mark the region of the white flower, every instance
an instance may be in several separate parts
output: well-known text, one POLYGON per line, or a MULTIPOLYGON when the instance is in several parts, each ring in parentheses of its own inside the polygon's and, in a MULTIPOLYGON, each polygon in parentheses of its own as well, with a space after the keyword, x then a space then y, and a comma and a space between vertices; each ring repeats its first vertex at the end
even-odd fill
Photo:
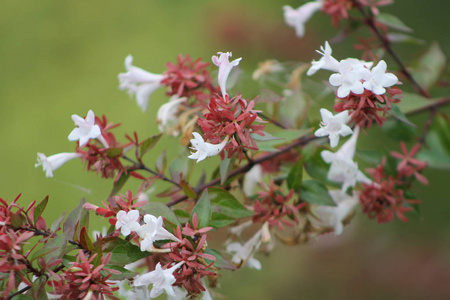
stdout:
POLYGON ((394 74, 390 73, 386 73, 387 66, 385 61, 381 60, 376 67, 372 68, 371 72, 364 78, 365 82, 364 81, 363 85, 365 89, 369 90, 378 95, 382 95, 386 92, 386 88, 394 85, 398 82, 398 78, 394 74))
POLYGON ((168 295, 167 300, 185 300, 187 296, 187 291, 180 287, 174 287, 174 294, 172 295, 168 295))
POLYGON ((333 116, 331 112, 326 109, 322 108, 320 111, 322 117, 321 128, 315 131, 315 135, 319 137, 329 136, 330 142, 330 146, 334 147, 338 144, 339 140, 339 136, 346 136, 352 133, 352 131, 350 127, 345 124, 350 120, 350 117, 347 110, 337 114, 333 116))
POLYGON ((221 92, 223 97, 227 94, 226 89, 226 85, 227 79, 233 67, 237 66, 241 60, 243 58, 239 58, 229 62, 229 58, 233 56, 231 52, 227 52, 223 53, 218 51, 217 55, 219 56, 212 56, 212 61, 215 65, 219 67, 218 79, 218 83, 221 89, 221 92))
POLYGON ((255 186, 262 180, 263 174, 261 165, 258 164, 254 166, 244 175, 243 189, 245 196, 249 196, 253 195, 255 186))
POLYGON ((125 67, 128 73, 122 73, 118 75, 119 80, 120 82, 119 89, 123 90, 127 90, 131 97, 135 94, 137 103, 142 110, 146 111, 148 105, 148 101, 151 94, 157 89, 161 86, 161 82, 164 78, 164 75, 156 74, 151 73, 140 68, 132 65, 133 57, 130 55, 125 58, 125 67))
POLYGON ((142 239, 140 246, 141 251, 151 251, 153 248, 153 242, 160 240, 173 240, 178 241, 178 239, 164 228, 163 227, 163 220, 160 215, 157 219, 154 215, 146 214, 144 217, 144 221, 146 224, 140 227, 137 231, 138 234, 142 239))
POLYGON ((127 236, 132 232, 130 231, 137 231, 140 227, 140 225, 138 221, 139 217, 139 211, 137 210, 130 210, 128 213, 123 210, 121 210, 116 214, 117 221, 115 225, 117 231, 117 229, 121 229, 121 231, 122 235, 127 236))
POLYGON ((355 94, 364 94, 364 88, 363 84, 361 80, 369 76, 370 72, 368 68, 370 67, 372 63, 368 63, 357 59, 349 58, 350 59, 341 60, 339 63, 339 73, 332 74, 329 79, 331 85, 339 87, 336 95, 340 98, 346 97, 352 92, 355 94))
POLYGON ((53 171, 54 171, 70 160, 74 159, 75 158, 79 158, 83 155, 79 153, 61 153, 57 154, 47 157, 42 153, 37 153, 38 157, 37 158, 38 162, 35 165, 35 167, 42 165, 43 169, 46 173, 46 177, 48 178, 53 177, 53 171))
POLYGON ((310 76, 316 73, 319 69, 323 69, 328 70, 335 72, 339 72, 339 63, 335 58, 331 56, 332 52, 332 50, 328 42, 326 40, 325 44, 325 48, 321 46, 321 48, 320 46, 321 51, 317 50, 315 51, 322 55, 322 59, 321 57, 319 61, 314 61, 314 59, 311 63, 312 65, 307 72, 307 75, 310 76))
POLYGON ((350 214, 354 209, 359 202, 358 199, 358 194, 354 194, 354 196, 350 196, 343 192, 338 190, 333 190, 328 192, 332 198, 337 205, 338 206, 317 206, 315 211, 318 217, 319 217, 326 227, 333 227, 336 235, 341 235, 343 231, 343 222, 350 214))
POLYGON ((253 268, 259 270, 261 269, 261 263, 253 257, 253 254, 259 246, 261 242, 261 236, 262 230, 259 230, 256 234, 243 245, 237 242, 232 243, 227 246, 227 251, 231 252, 235 252, 231 260, 233 262, 237 264, 247 264, 248 267, 253 268))
POLYGON ((136 287, 143 286, 148 286, 153 283, 153 287, 150 293, 150 298, 155 298, 162 294, 164 291, 170 296, 174 296, 175 294, 173 285, 176 280, 172 273, 181 266, 185 262, 181 262, 169 268, 163 270, 160 263, 157 264, 155 270, 144 274, 140 276, 136 276, 134 280, 134 284, 136 287))
MULTIPOLYGON (((162 105, 159 109, 157 113, 157 121, 160 132, 163 132, 168 129, 169 126, 178 121, 177 113, 179 105, 188 99, 184 97, 180 98, 176 95, 171 97, 169 102, 162 105)), ((172 135, 176 136, 179 133, 173 130, 172 135)))
POLYGON ((337 152, 333 153, 329 151, 325 150, 321 152, 321 156, 326 163, 331 163, 327 178, 332 181, 343 183, 342 188, 342 192, 346 192, 347 189, 356 185, 356 182, 370 183, 371 181, 360 171, 359 171, 357 163, 353 161, 354 154, 356 149, 356 144, 359 132, 359 127, 355 127, 352 137, 345 143, 342 146, 337 152))
POLYGON ((323 4, 322 0, 317 0, 317 1, 305 3, 305 4, 295 9, 289 6, 283 6, 284 14, 284 18, 287 25, 295 28, 296 34, 300 38, 304 36, 305 30, 305 23, 311 18, 314 13, 322 8, 323 4))
POLYGON ((187 158, 193 159, 197 159, 197 163, 203 160, 208 157, 214 156, 220 153, 226 145, 228 141, 228 137, 219 144, 213 144, 205 142, 200 134, 196 132, 193 132, 194 139, 189 140, 193 146, 189 148, 198 152, 191 152, 191 155, 187 158))
POLYGON ((68 137, 69 141, 75 141, 79 140, 79 146, 82 147, 89 142, 90 139, 98 139, 105 147, 109 147, 106 141, 103 137, 99 126, 95 124, 95 115, 93 111, 89 110, 85 119, 77 115, 76 114, 72 115, 72 119, 77 127, 72 130, 68 137))

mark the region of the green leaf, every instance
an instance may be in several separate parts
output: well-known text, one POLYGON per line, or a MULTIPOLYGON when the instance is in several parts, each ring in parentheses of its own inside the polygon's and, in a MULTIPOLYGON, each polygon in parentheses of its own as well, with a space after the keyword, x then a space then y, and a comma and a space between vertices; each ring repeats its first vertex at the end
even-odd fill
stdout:
POLYGON ((289 189, 292 189, 297 192, 300 189, 302 180, 303 172, 303 159, 300 157, 297 162, 293 165, 288 174, 287 181, 287 185, 289 189))
POLYGON ((60 227, 61 223, 64 219, 65 217, 65 213, 64 213, 51 225, 50 229, 51 231, 56 232, 60 227))
POLYGON ((440 143, 447 154, 450 154, 450 120, 448 116, 443 114, 439 114, 435 116, 433 126, 433 132, 436 132, 439 139, 440 143))
POLYGON ((422 45, 425 43, 424 40, 414 37, 410 35, 405 34, 401 33, 393 32, 392 33, 388 33, 387 36, 388 40, 393 43, 406 43, 416 45, 422 45))
POLYGON ((413 76, 416 80, 419 85, 426 90, 430 88, 435 85, 445 68, 446 64, 446 58, 440 47, 437 42, 433 42, 423 55, 422 54, 418 61, 415 65, 412 72, 413 76))
POLYGON ((417 159, 428 163, 428 167, 445 170, 450 170, 450 156, 444 153, 437 151, 434 149, 426 150, 424 149, 419 151, 417 155, 417 159))
POLYGON ((211 208, 210 197, 208 191, 209 190, 204 190, 200 198, 197 202, 191 213, 191 224, 192 222, 192 217, 195 213, 197 214, 198 222, 198 228, 203 228, 208 226, 210 221, 211 215, 211 208))
POLYGON ((363 150, 357 150, 356 153, 357 157, 371 164, 378 164, 381 162, 382 158, 383 157, 381 153, 377 151, 363 150))
POLYGON ((169 167, 169 170, 172 178, 175 182, 179 182, 180 180, 180 174, 184 174, 185 175, 187 174, 188 166, 188 160, 187 156, 184 152, 183 154, 178 156, 174 159, 172 161, 169 167))
POLYGON ((219 228, 227 226, 236 222, 236 219, 232 217, 230 217, 222 213, 217 212, 213 212, 212 215, 209 225, 215 228, 219 228))
POLYGON ((180 185, 182 189, 186 196, 192 199, 196 199, 197 198, 197 194, 196 193, 189 185, 186 181, 182 180, 180 181, 180 185))
POLYGON ((396 104, 399 109, 405 114, 407 114, 411 112, 424 106, 428 105, 434 102, 431 102, 436 100, 434 100, 428 99, 418 94, 412 93, 402 93, 402 100, 398 103, 396 104))
POLYGON ((235 158, 235 156, 231 157, 233 158, 228 158, 226 155, 225 157, 220 163, 220 172, 221 184, 222 186, 225 182, 228 176, 228 174, 232 168, 234 164, 235 158))
POLYGON ((162 133, 148 138, 143 141, 140 147, 140 158, 141 158, 149 151, 153 148, 160 139, 162 135, 162 133))
POLYGON ((83 248, 89 250, 93 250, 94 248, 93 244, 88 234, 85 226, 83 226, 80 232, 79 241, 79 242, 83 248))
POLYGON ((63 226, 64 235, 66 235, 71 240, 74 236, 75 232, 75 228, 77 224, 80 220, 82 215, 82 212, 85 211, 83 207, 85 203, 85 199, 82 199, 76 208, 70 212, 63 226))
POLYGON ((333 200, 329 194, 328 190, 325 185, 320 182, 316 180, 304 180, 301 187, 300 196, 304 201, 315 204, 320 205, 332 206, 336 206, 336 204, 333 200))
POLYGON ((410 126, 399 120, 395 119, 387 119, 383 124, 382 128, 385 133, 391 138, 398 141, 409 141, 413 139, 415 137, 416 133, 416 128, 410 126))
POLYGON ((36 223, 38 219, 42 214, 46 207, 48 203, 49 196, 47 195, 36 207, 34 211, 33 218, 34 222, 36 223))
POLYGON ((67 243, 68 245, 69 236, 65 234, 61 234, 53 238, 50 238, 42 247, 42 248, 34 252, 33 252, 31 260, 32 261, 38 258, 43 257, 47 265, 52 262, 63 257, 66 251, 67 243))
POLYGON ((208 189, 210 195, 210 199, 213 211, 216 212, 221 213, 227 216, 234 218, 243 218, 248 217, 253 215, 254 213, 249 210, 241 203, 229 192, 221 188, 215 187, 208 189))
POLYGON ((264 132, 264 136, 263 136, 256 134, 250 134, 253 139, 257 141, 264 141, 277 140, 284 139, 279 137, 278 137, 271 134, 267 132, 264 132))
POLYGON ((259 150, 261 151, 265 151, 272 152, 278 151, 279 150, 274 147, 289 143, 303 136, 304 136, 312 131, 312 128, 309 129, 304 129, 296 130, 298 129, 286 130, 286 129, 275 132, 274 131, 274 135, 279 138, 278 139, 274 139, 263 141, 257 141, 257 145, 259 150))
POLYGON ((12 299, 15 300, 36 300, 32 297, 27 295, 21 294, 20 294, 16 296, 12 299))
POLYGON ((386 13, 380 13, 376 18, 377 22, 381 23, 387 26, 400 31, 407 32, 412 32, 412 29, 408 27, 397 17, 393 15, 386 13))
POLYGON ((139 274, 136 272, 134 272, 122 267, 115 265, 106 265, 106 268, 115 270, 121 272, 121 274, 111 274, 111 278, 110 276, 109 280, 122 280, 134 277, 139 274))
POLYGON ((104 240, 102 252, 112 252, 111 260, 108 262, 112 265, 124 266, 125 265, 146 257, 152 255, 152 253, 145 251, 141 251, 139 247, 131 243, 116 237, 111 238, 105 238, 104 240))
POLYGON ((161 216, 162 217, 173 224, 181 226, 181 225, 178 219, 173 211, 168 207, 164 204, 159 202, 148 202, 148 203, 143 206, 142 206, 140 210, 145 213, 151 214, 157 217, 161 216))
POLYGON ((396 104, 393 103, 391 104, 392 108, 388 113, 390 115, 397 120, 398 120, 412 127, 416 128, 417 126, 408 120, 407 118, 396 104))
POLYGON ((118 193, 125 184, 130 176, 129 172, 123 171, 120 176, 114 184, 113 188, 109 196, 110 197, 112 197, 118 193))
POLYGON ((117 157, 122 155, 123 151, 123 149, 121 148, 110 148, 106 151, 106 155, 109 157, 117 157))
POLYGON ((163 174, 165 172, 167 165, 167 153, 165 149, 164 149, 158 158, 156 162, 156 168, 158 171, 158 172, 163 174))
MULTIPOLYGON (((213 255, 216 259, 213 266, 220 269, 225 269, 236 270, 237 268, 229 261, 219 252, 213 249, 209 248, 204 251, 204 252, 208 254, 213 255)), ((209 260, 205 260, 209 263, 211 263, 211 261, 209 260)))

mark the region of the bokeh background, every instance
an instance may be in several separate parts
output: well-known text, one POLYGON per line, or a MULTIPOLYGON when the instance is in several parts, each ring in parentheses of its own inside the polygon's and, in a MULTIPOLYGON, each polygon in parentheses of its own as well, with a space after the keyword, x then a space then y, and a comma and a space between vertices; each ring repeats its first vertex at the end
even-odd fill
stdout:
MULTIPOLYGON (((157 109, 165 100, 162 89, 152 95, 148 111, 144 114, 126 93, 118 90, 117 74, 124 71, 123 60, 129 54, 133 54, 136 65, 156 73, 163 73, 167 61, 174 61, 179 52, 208 60, 216 51, 233 51, 235 57, 243 57, 241 64, 244 79, 249 79, 259 60, 271 58, 281 61, 309 61, 317 56, 313 51, 336 34, 327 17, 319 13, 307 24, 306 37, 300 40, 295 37, 293 29, 284 25, 281 7, 284 3, 297 8, 302 2, 290 0, 284 2, 264 0, 252 1, 158 0, 124 1, 24 1, 3 1, 0 13, 0 134, 1 140, 0 183, 1 197, 13 200, 17 194, 22 193, 21 201, 26 204, 50 194, 50 206, 45 215, 50 223, 75 207, 82 197, 96 205, 108 195, 112 182, 86 172, 80 161, 73 161, 56 171, 54 179, 46 179, 41 168, 35 170, 36 152, 50 154, 73 151, 75 145, 66 139, 73 126, 71 114, 85 115, 88 110, 107 115, 109 120, 122 123, 117 136, 136 131, 143 137, 156 134, 155 118, 157 109)), ((339 240, 331 234, 308 246, 287 247, 279 244, 269 258, 261 257, 263 271, 244 269, 237 272, 223 272, 219 292, 232 299, 450 299, 450 200, 447 192, 450 176, 449 171, 429 170, 425 174, 430 180, 430 185, 416 190, 423 201, 421 217, 411 217, 409 225, 397 221, 384 225, 379 225, 359 214, 339 240)), ((447 13, 450 8, 449 1, 397 0, 396 4, 382 9, 396 15, 415 30, 415 36, 427 42, 437 40, 445 53, 450 54, 447 13)), ((397 46, 407 62, 415 58, 422 46, 397 46)), ((335 47, 335 57, 341 58, 358 54, 348 44, 335 47)), ((256 96, 256 88, 250 84, 239 87, 248 99, 256 96)), ((152 161, 166 144, 174 145, 174 140, 166 139, 148 159, 152 161)), ((411 121, 422 122, 426 116, 416 116, 411 121)), ((176 155, 177 149, 172 146, 170 154, 176 155)), ((92 218, 93 224, 101 224, 92 218)))

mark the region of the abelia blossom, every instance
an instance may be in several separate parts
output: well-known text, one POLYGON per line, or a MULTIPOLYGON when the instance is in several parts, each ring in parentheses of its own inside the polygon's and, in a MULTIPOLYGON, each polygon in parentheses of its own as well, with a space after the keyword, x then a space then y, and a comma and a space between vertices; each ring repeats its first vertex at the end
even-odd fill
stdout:
POLYGON ((357 163, 353 161, 353 158, 355 153, 357 140, 359 133, 359 127, 355 127, 352 137, 345 143, 342 146, 337 152, 333 153, 329 151, 325 150, 320 153, 325 162, 331 164, 327 177, 329 180, 342 183, 342 192, 346 192, 347 189, 356 185, 356 182, 370 183, 371 181, 360 171, 359 171, 357 163))
MULTIPOLYGON (((174 124, 178 120, 177 115, 179 105, 188 99, 184 97, 180 99, 176 94, 170 98, 169 102, 162 105, 159 109, 157 113, 157 117, 156 122, 158 123, 158 127, 161 133, 168 130, 170 126, 174 124)), ((178 136, 178 130, 172 130, 170 135, 178 136)))
POLYGON ((173 285, 176 280, 173 274, 184 262, 180 262, 175 265, 167 269, 162 269, 161 264, 162 263, 158 263, 155 268, 155 270, 141 275, 136 276, 134 280, 134 286, 138 287, 142 286, 147 287, 151 284, 153 284, 153 287, 150 293, 150 298, 155 298, 162 294, 165 291, 168 295, 173 296, 175 295, 174 287, 173 285))
POLYGON ((226 83, 229 75, 233 67, 237 66, 242 59, 243 58, 239 58, 234 60, 230 62, 228 58, 232 57, 232 53, 230 52, 218 52, 217 55, 219 56, 212 56, 212 60, 215 65, 219 67, 218 80, 218 81, 221 91, 223 98, 227 94, 226 89, 226 83))
POLYGON ((246 264, 249 268, 253 268, 261 271, 261 264, 258 260, 253 257, 253 253, 257 250, 261 243, 261 236, 262 230, 260 230, 244 244, 236 242, 232 243, 227 246, 227 252, 235 252, 231 260, 233 262, 237 264, 242 265, 246 264))
POLYGON ((318 206, 315 210, 317 215, 325 226, 328 227, 333 228, 335 235, 340 235, 343 233, 344 223, 346 220, 354 210, 356 206, 359 202, 358 198, 358 194, 351 196, 339 190, 333 190, 328 192, 337 206, 318 206))
POLYGON ((37 153, 38 157, 37 158, 38 162, 35 165, 35 167, 38 167, 42 165, 44 172, 46 172, 46 177, 49 178, 53 177, 53 172, 67 162, 73 159, 82 157, 82 153, 60 153, 47 157, 45 154, 41 153, 37 153))
POLYGON ((321 128, 315 131, 315 135, 319 137, 329 136, 330 142, 330 147, 336 147, 339 141, 339 136, 346 136, 352 133, 352 131, 350 127, 345 124, 350 120, 350 118, 347 111, 342 112, 333 116, 331 112, 326 109, 322 108, 320 111, 322 117, 322 121, 320 124, 321 128))
POLYGON ((368 77, 370 72, 366 67, 370 65, 365 62, 355 59, 350 58, 350 59, 341 60, 339 63, 339 73, 332 74, 329 79, 330 84, 334 86, 339 87, 336 95, 340 98, 343 98, 349 95, 351 92, 355 94, 363 94, 364 90, 364 86, 361 80, 368 77))
POLYGON ((72 115, 72 118, 77 128, 73 129, 71 133, 69 134, 68 139, 71 141, 79 141, 79 146, 82 147, 88 143, 90 139, 98 139, 104 146, 106 149, 108 146, 108 144, 102 135, 99 125, 95 124, 95 115, 93 111, 89 110, 85 119, 77 115, 72 115))
POLYGON ((144 218, 145 225, 143 225, 138 229, 136 231, 140 237, 142 239, 140 243, 140 247, 141 251, 152 251, 153 247, 153 243, 158 240, 171 240, 178 241, 178 238, 177 238, 163 227, 163 220, 160 215, 157 219, 154 215, 146 214, 144 218))
POLYGON ((315 1, 306 3, 296 9, 289 6, 283 6, 284 16, 285 21, 287 25, 294 28, 297 36, 300 38, 304 36, 305 32, 305 23, 311 18, 314 13, 322 8, 323 4, 323 0, 317 0, 315 1))
POLYGON ((120 229, 122 234, 122 235, 127 236, 132 232, 130 231, 135 231, 139 229, 140 225, 138 221, 139 217, 139 211, 137 210, 131 210, 127 212, 123 210, 121 210, 116 214, 117 221, 115 225, 116 226, 116 230, 120 229))
POLYGON ((363 84, 364 88, 371 91, 375 94, 380 95, 384 94, 387 90, 384 88, 390 87, 394 85, 398 82, 398 78, 394 74, 390 73, 386 73, 387 66, 385 60, 380 60, 377 66, 373 67, 370 73, 366 73, 363 79, 365 80, 363 84))
POLYGON ((121 90, 127 90, 130 96, 135 95, 138 106, 145 112, 147 108, 150 95, 157 89, 162 86, 161 82, 164 78, 164 76, 160 74, 154 74, 132 65, 133 57, 130 55, 125 58, 125 67, 127 71, 126 73, 122 73, 118 75, 120 83, 119 88, 121 90))
POLYGON ((339 72, 339 63, 332 55, 331 57, 332 51, 332 49, 327 41, 325 43, 325 48, 321 46, 321 48, 320 46, 321 51, 317 50, 315 51, 323 56, 318 60, 320 61, 314 61, 314 59, 311 63, 311 66, 307 72, 307 76, 310 76, 316 73, 318 70, 323 69, 335 72, 339 72))
POLYGON ((228 142, 228 138, 224 139, 220 144, 213 144, 205 142, 200 134, 196 132, 193 132, 194 138, 190 140, 192 145, 191 149, 197 152, 191 152, 191 155, 187 157, 191 159, 197 160, 197 163, 203 160, 208 157, 211 157, 217 155, 221 152, 228 142))

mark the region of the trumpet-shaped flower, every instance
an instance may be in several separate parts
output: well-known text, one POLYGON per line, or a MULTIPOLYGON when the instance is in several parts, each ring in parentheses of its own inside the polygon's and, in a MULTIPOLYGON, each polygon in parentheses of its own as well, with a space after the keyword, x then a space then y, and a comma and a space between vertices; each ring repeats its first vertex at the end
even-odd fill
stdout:
POLYGON ((394 85, 398 82, 398 78, 394 74, 390 73, 386 73, 387 65, 385 61, 381 60, 371 71, 370 73, 366 73, 364 78, 365 82, 363 84, 364 88, 371 91, 377 95, 381 95, 387 92, 385 88, 390 87, 394 85))
POLYGON ((196 151, 198 152, 191 152, 191 155, 187 158, 193 159, 197 159, 197 163, 203 160, 208 157, 214 156, 220 153, 226 145, 228 141, 228 138, 224 139, 220 144, 213 144, 205 142, 200 134, 196 132, 193 132, 194 137, 195 138, 190 140, 190 141, 192 145, 191 149, 196 151))
POLYGON ((330 142, 330 146, 334 147, 338 144, 339 140, 339 136, 346 136, 352 133, 352 131, 350 127, 345 124, 350 120, 350 116, 348 115, 348 111, 344 111, 340 113, 333 116, 331 112, 326 109, 322 108, 320 111, 322 117, 321 128, 315 131, 315 135, 319 137, 329 136, 330 142))
POLYGON ((231 52, 227 52, 223 53, 218 51, 217 55, 219 56, 212 56, 212 61, 215 65, 219 67, 218 79, 218 83, 220 87, 223 98, 227 94, 226 89, 226 85, 227 79, 233 67, 237 66, 241 60, 243 58, 239 58, 229 62, 229 58, 233 56, 231 52))
POLYGON ((311 18, 314 13, 322 8, 323 4, 323 0, 316 0, 318 1, 309 2, 295 9, 289 6, 283 6, 284 16, 285 21, 287 25, 294 28, 296 32, 296 35, 300 38, 304 36, 305 30, 305 23, 311 18))
POLYGON ((117 221, 115 225, 117 231, 117 229, 121 229, 121 233, 125 236, 127 236, 132 232, 130 231, 135 231, 139 229, 140 225, 138 221, 139 217, 139 211, 137 210, 131 210, 128 212, 121 210, 116 214, 117 221))
MULTIPOLYGON (((157 121, 160 132, 164 132, 170 125, 178 120, 177 115, 176 116, 178 109, 179 105, 183 102, 188 98, 182 97, 184 98, 179 98, 177 97, 179 96, 175 95, 171 97, 169 102, 162 105, 159 109, 157 113, 157 121)), ((172 135, 176 136, 179 133, 176 131, 172 131, 172 135)))
POLYGON ((321 46, 320 48, 321 50, 317 50, 315 51, 322 55, 322 59, 321 57, 318 62, 313 60, 311 63, 312 65, 307 72, 307 75, 310 76, 314 74, 319 70, 322 69, 329 70, 335 72, 339 72, 339 63, 332 55, 331 57, 332 51, 332 49, 327 41, 325 43, 325 48, 321 46))
POLYGON ((332 74, 329 79, 330 84, 334 86, 339 87, 336 95, 340 98, 344 98, 348 96, 352 92, 355 94, 364 94, 364 88, 363 84, 361 80, 370 76, 370 72, 368 68, 372 65, 371 64, 357 59, 349 58, 350 59, 341 60, 339 63, 339 73, 332 74))
POLYGON ((370 183, 371 181, 360 171, 359 171, 357 163, 353 161, 354 153, 355 153, 357 140, 359 133, 359 127, 355 127, 352 137, 345 143, 342 146, 338 151, 334 153, 326 150, 321 152, 321 156, 326 163, 331 163, 327 178, 332 181, 343 183, 342 188, 342 192, 345 192, 348 188, 356 185, 356 182, 370 183))
POLYGON ((157 263, 155 270, 144 274, 143 275, 139 275, 134 278, 134 286, 138 287, 142 286, 147 287, 151 284, 153 284, 153 287, 150 293, 150 298, 155 298, 162 294, 165 291, 170 297, 175 295, 174 287, 173 285, 176 280, 173 274, 184 262, 181 262, 167 269, 162 269, 161 263, 157 263))
POLYGON ((37 158, 38 161, 36 165, 35 163, 35 168, 42 165, 43 169, 46 173, 46 177, 48 178, 53 177, 53 172, 67 162, 75 158, 79 158, 83 155, 79 153, 61 153, 50 156, 48 157, 44 155, 46 154, 41 153, 37 153, 38 157, 37 158))
POLYGON ((351 214, 354 209, 359 202, 358 199, 358 195, 350 196, 343 192, 338 190, 328 191, 337 206, 317 206, 315 211, 318 216, 326 227, 330 227, 334 228, 335 235, 341 235, 344 227, 343 223, 347 217, 351 214))
POLYGON ((161 216, 157 218, 154 216, 147 213, 144 217, 144 222, 147 223, 136 230, 138 234, 142 240, 140 246, 141 251, 151 251, 153 247, 153 243, 158 240, 171 240, 178 241, 179 239, 177 238, 163 227, 163 220, 161 216))
POLYGON ((247 264, 248 267, 253 268, 259 270, 261 269, 261 264, 258 260, 253 257, 253 253, 257 250, 261 242, 261 238, 262 230, 259 230, 255 235, 244 244, 236 242, 232 243, 227 246, 227 251, 231 252, 235 252, 231 260, 233 262, 237 264, 247 264))
POLYGON ((85 119, 77 115, 72 115, 72 119, 77 127, 72 130, 68 137, 69 141, 79 141, 79 146, 82 147, 89 142, 90 139, 98 139, 105 147, 109 147, 106 141, 103 137, 101 133, 100 127, 95 123, 95 115, 93 111, 89 110, 85 119))
POLYGON ((133 57, 130 55, 125 58, 125 67, 127 71, 126 73, 122 73, 118 75, 119 81, 120 82, 119 89, 122 90, 127 90, 130 95, 131 96, 135 95, 138 106, 145 112, 148 106, 148 101, 151 94, 162 85, 161 82, 164 78, 164 75, 151 73, 140 68, 132 65, 133 57))

